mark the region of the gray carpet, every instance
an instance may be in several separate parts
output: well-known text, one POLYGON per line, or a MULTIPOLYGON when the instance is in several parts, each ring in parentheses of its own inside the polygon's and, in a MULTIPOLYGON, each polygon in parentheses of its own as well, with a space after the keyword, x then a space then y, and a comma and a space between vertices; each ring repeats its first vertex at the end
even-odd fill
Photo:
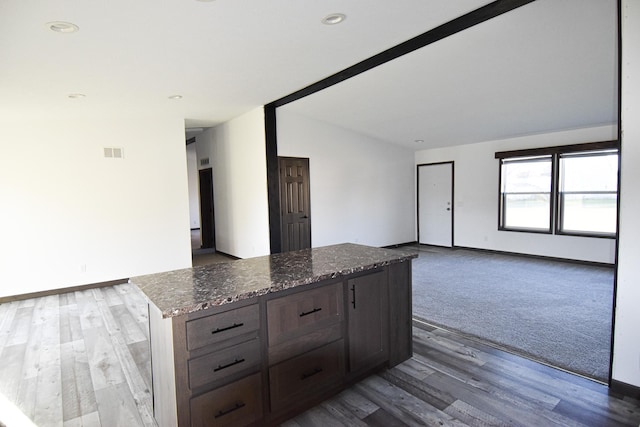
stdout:
POLYGON ((433 324, 480 338, 517 353, 601 381, 607 381, 609 374, 613 281, 613 268, 537 259, 462 249, 452 249, 420 246, 420 256, 413 262, 413 308, 415 316, 433 324))

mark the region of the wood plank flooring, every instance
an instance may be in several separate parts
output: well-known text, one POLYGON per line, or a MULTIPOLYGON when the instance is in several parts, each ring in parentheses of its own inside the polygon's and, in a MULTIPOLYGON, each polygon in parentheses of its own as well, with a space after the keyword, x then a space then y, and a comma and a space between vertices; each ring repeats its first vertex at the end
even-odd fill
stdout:
MULTIPOLYGON (((450 332, 416 321, 414 325, 414 357, 398 366, 369 377, 335 397, 284 423, 283 427, 338 426, 640 426, 640 401, 611 393, 606 386, 504 352, 450 332)), ((127 284, 0 304, 0 406, 3 400, 9 401, 38 426, 154 426, 151 403, 151 384, 146 302, 137 289, 127 284)), ((5 408, 0 407, 0 422, 10 426, 5 408)))
POLYGON ((98 289, 94 289, 13 302, 0 305, 0 393, 38 426, 155 426, 152 416, 147 304, 142 294, 135 288, 127 284, 98 289))

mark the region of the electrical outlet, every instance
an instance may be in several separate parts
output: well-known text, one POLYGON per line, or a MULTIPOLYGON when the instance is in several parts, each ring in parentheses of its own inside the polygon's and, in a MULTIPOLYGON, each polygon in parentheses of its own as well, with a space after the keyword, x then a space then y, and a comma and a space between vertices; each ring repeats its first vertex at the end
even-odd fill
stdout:
POLYGON ((87 268, 86 265, 87 264, 81 264, 79 268, 81 273, 86 273, 87 268))

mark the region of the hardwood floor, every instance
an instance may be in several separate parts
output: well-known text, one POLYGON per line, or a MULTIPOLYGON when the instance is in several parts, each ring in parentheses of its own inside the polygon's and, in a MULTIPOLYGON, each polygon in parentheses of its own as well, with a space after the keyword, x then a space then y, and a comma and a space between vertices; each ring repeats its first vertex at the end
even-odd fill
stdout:
MULTIPOLYGON (((640 401, 611 393, 606 386, 513 355, 420 322, 414 322, 414 357, 394 368, 369 377, 337 396, 284 423, 284 427, 311 426, 503 426, 640 426, 640 401)), ((3 397, 16 406, 38 426, 153 426, 151 403, 151 386, 146 302, 137 289, 127 284, 8 303, 0 304, 0 424, 9 424, 6 408, 1 407, 3 397)))
POLYGON ((138 290, 127 284, 14 302, 0 305, 0 392, 38 426, 151 426, 156 425, 152 417, 147 305, 145 299, 138 290))

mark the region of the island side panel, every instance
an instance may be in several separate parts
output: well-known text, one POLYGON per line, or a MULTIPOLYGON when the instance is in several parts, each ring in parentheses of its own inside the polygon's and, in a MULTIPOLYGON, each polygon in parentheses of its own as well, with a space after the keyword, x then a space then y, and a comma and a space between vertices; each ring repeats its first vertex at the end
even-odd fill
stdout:
POLYGON ((389 265, 389 278, 388 285, 390 325, 389 334, 390 341, 389 344, 389 366, 392 367, 412 357, 413 353, 412 338, 412 261, 406 261, 389 265))
POLYGON ((174 347, 172 318, 164 319, 161 312, 154 304, 149 303, 149 316, 153 393, 154 415, 159 427, 166 427, 177 426, 176 386, 174 372, 174 347))

